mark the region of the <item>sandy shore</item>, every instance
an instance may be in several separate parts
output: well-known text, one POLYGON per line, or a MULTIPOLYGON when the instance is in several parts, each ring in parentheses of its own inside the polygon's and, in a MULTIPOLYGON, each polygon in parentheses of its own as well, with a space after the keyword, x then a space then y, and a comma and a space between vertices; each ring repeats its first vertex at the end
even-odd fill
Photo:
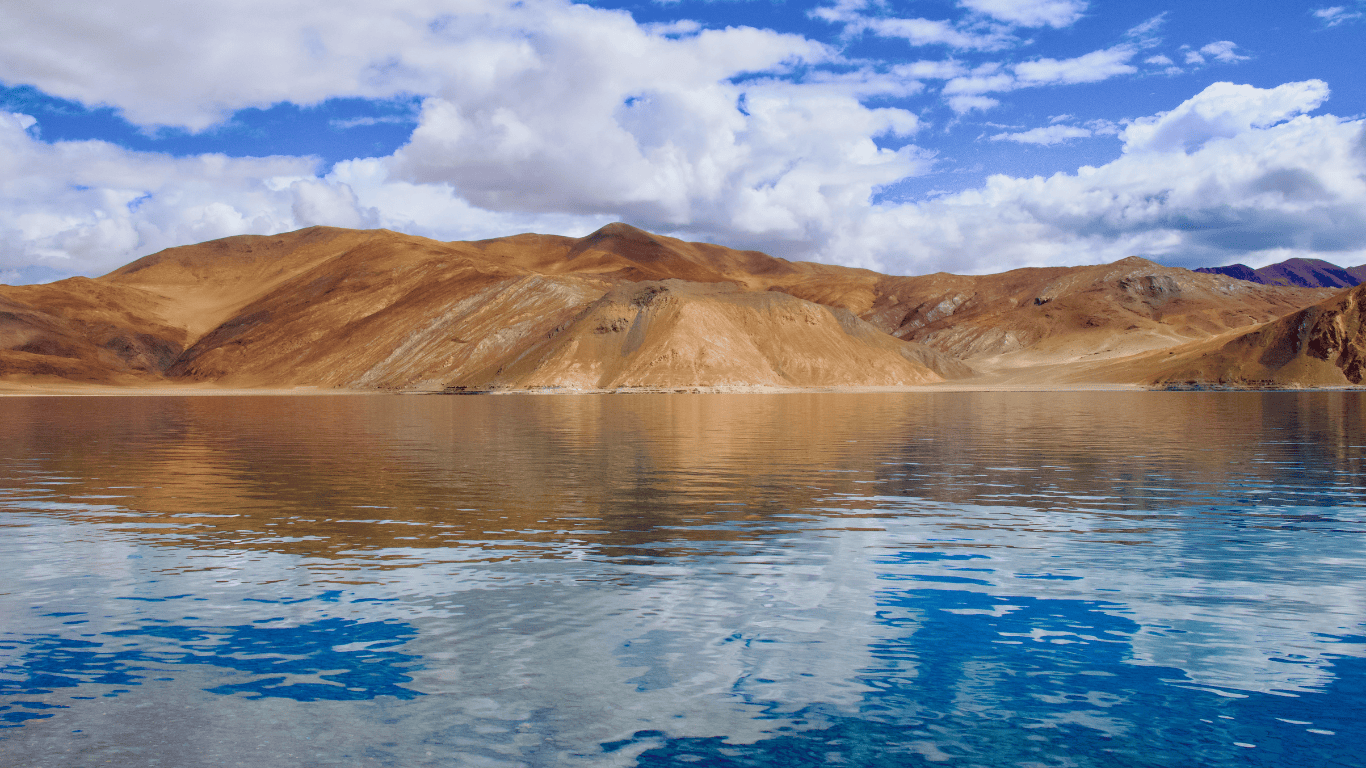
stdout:
POLYGON ((481 392, 448 393, 439 391, 342 389, 311 387, 271 388, 224 387, 208 385, 180 386, 173 385, 161 386, 58 385, 19 385, 0 382, 0 397, 89 397, 288 396, 387 395, 532 395, 675 394, 796 394, 829 393, 848 394, 871 393, 990 392, 1046 392, 1113 391, 1120 392, 1149 391, 1148 387, 1129 384, 1041 384, 950 382, 934 384, 891 387, 818 387, 728 386, 661 388, 578 389, 560 388, 510 389, 481 392))
POLYGON ((159 396, 165 397, 194 396, 270 396, 293 395, 374 395, 391 393, 375 390, 355 390, 312 387, 259 388, 226 387, 211 385, 134 385, 130 386, 65 384, 18 384, 0 381, 0 397, 27 397, 44 396, 98 397, 121 396, 136 397, 159 396))

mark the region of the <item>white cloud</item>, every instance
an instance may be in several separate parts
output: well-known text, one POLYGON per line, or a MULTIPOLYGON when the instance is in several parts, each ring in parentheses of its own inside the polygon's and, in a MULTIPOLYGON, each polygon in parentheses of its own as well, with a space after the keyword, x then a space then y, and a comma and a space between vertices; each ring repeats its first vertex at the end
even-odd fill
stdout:
POLYGON ((1352 12, 1342 6, 1338 6, 1313 10, 1313 15, 1323 21, 1325 27, 1332 27, 1361 18, 1363 14, 1359 12, 1352 12))
POLYGON ((1002 28, 984 32, 961 29, 949 21, 920 18, 906 18, 869 15, 871 0, 837 0, 834 5, 818 7, 809 12, 810 17, 842 25, 845 36, 854 36, 869 32, 882 37, 900 38, 915 46, 944 45, 956 50, 1000 50, 1015 41, 1002 28))
POLYGON ((1185 151, 1201 146, 1210 139, 1234 137, 1255 128, 1264 128, 1318 108, 1330 96, 1327 84, 1317 79, 1265 89, 1225 82, 1212 84, 1199 94, 1170 111, 1134 121, 1123 132, 1125 153, 1185 151))
POLYGON ((325 186, 315 179, 316 160, 288 157, 232 159, 217 155, 177 159, 155 154, 131 152, 100 141, 42 143, 25 131, 33 119, 0 111, 0 269, 13 270, 38 264, 65 274, 102 272, 160 248, 249 232, 263 233, 285 231, 316 223, 364 225, 371 221, 343 186, 325 186))
MULTIPOLYGON (((1024 88, 1096 82, 1133 73, 1142 45, 1132 42, 1073 57, 970 67, 956 60, 914 62, 879 71, 798 36, 748 28, 641 27, 626 14, 555 0, 399 0, 382 8, 352 0, 332 6, 246 0, 234 8, 169 9, 155 31, 160 47, 127 32, 125 19, 149 17, 144 0, 115 0, 94 6, 10 4, 1 12, 8 34, 0 37, 0 81, 32 83, 45 92, 118 107, 139 123, 205 127, 238 107, 343 96, 420 95, 423 103, 411 141, 392 156, 343 162, 324 175, 313 158, 179 158, 132 152, 102 142, 40 142, 31 117, 0 113, 0 270, 8 274, 37 263, 89 275, 162 247, 246 232, 276 232, 316 223, 387 227, 452 240, 522 231, 583 233, 618 217, 652 229, 778 253, 896 271, 991 271, 1030 264, 1094 263, 1136 253, 1212 262, 1242 251, 1314 254, 1366 248, 1363 123, 1308 115, 1329 97, 1326 84, 1313 80, 1267 89, 1218 82, 1171 110, 1126 123, 1061 119, 1046 128, 1001 133, 993 140, 1039 143, 1119 134, 1125 154, 1109 164, 1045 178, 992 177, 981 188, 912 204, 872 203, 880 189, 933 169, 932 154, 905 142, 923 128, 912 111, 865 105, 866 96, 916 93, 925 81, 944 80, 942 97, 959 115, 1000 105, 994 95, 1024 88)), ((932 28, 1004 41, 1011 28, 979 18, 972 29, 932 28)), ((1188 52, 1203 61, 1241 58, 1230 41, 1188 52)), ((862 24, 864 0, 828 7, 862 24)))
POLYGON ((955 95, 948 98, 949 105, 954 112, 960 115, 965 114, 973 110, 986 111, 1001 104, 998 100, 988 97, 976 95, 955 95))
POLYGON ((1126 37, 1135 38, 1151 38, 1152 34, 1165 24, 1166 18, 1168 12, 1165 11, 1126 31, 1126 37))
POLYGON ((960 62, 951 60, 923 60, 910 63, 896 65, 891 68, 891 72, 897 76, 910 79, 925 80, 946 80, 968 74, 968 68, 960 62))
POLYGON ((1101 136, 1118 135, 1122 132, 1119 125, 1111 121, 1102 119, 1094 119, 1084 123, 1085 127, 1091 131, 1093 135, 1101 136))
POLYGON ((998 50, 1007 46, 1009 39, 1000 34, 977 34, 961 31, 948 22, 921 18, 866 18, 847 26, 850 31, 868 30, 881 37, 903 38, 915 46, 942 45, 961 50, 998 50))
POLYGON ((993 99, 983 98, 981 94, 1007 92, 1023 88, 1096 82, 1117 76, 1137 72, 1137 68, 1127 63, 1138 51, 1127 44, 1096 51, 1075 58, 1062 60, 1042 58, 1013 65, 1008 71, 1001 70, 998 65, 988 65, 948 81, 943 90, 952 108, 961 114, 971 109, 986 109, 1000 103, 993 99), (969 100, 966 96, 978 97, 969 100))
POLYGON ((329 121, 329 127, 340 130, 344 130, 356 127, 386 124, 413 124, 417 121, 415 115, 385 115, 383 116, 368 116, 355 118, 333 119, 329 121))
POLYGON ((1018 143, 1048 146, 1065 143, 1080 138, 1089 138, 1093 133, 1085 128, 1063 125, 1051 125, 1017 133, 1001 133, 989 137, 993 141, 1009 141, 1018 143))
MULTIPOLYGON (((32 84, 46 93, 94 105, 114 105, 139 126, 168 125, 203 130, 244 107, 265 107, 283 101, 306 105, 335 97, 391 98, 396 96, 484 90, 490 82, 547 75, 547 54, 564 54, 596 46, 593 61, 615 52, 614 64, 640 77, 665 76, 648 53, 669 51, 671 45, 697 48, 693 38, 673 39, 684 27, 662 28, 655 33, 636 24, 628 14, 555 0, 397 0, 387 3, 344 0, 322 5, 301 0, 238 0, 232 3, 170 4, 156 0, 110 0, 93 5, 66 0, 41 3, 9 3, 0 10, 0 82, 32 84), (156 20, 132 26, 129 19, 156 20)), ((688 69, 764 70, 786 60, 821 60, 830 54, 820 45, 795 35, 727 30, 719 38, 742 46, 709 52, 711 58, 690 62, 688 69)), ((663 56, 676 65, 681 56, 663 56)))
POLYGON ((1218 41, 1207 44, 1198 50, 1190 50, 1188 46, 1182 46, 1185 53, 1184 63, 1191 65, 1201 65, 1207 62, 1207 56, 1222 63, 1235 63, 1247 60, 1251 57, 1236 53, 1237 44, 1230 41, 1218 41))
POLYGON ((1088 4, 1085 0, 960 0, 958 5, 1007 23, 1030 27, 1048 26, 1058 28, 1069 26, 1081 18, 1088 4))
POLYGON ((687 19, 681 19, 673 21, 643 24, 642 28, 651 34, 662 35, 678 35, 693 34, 700 31, 703 27, 698 21, 687 19))
POLYGON ((217 154, 178 159, 157 154, 132 152, 101 141, 41 143, 25 131, 33 118, 0 110, 0 282, 20 279, 22 269, 37 266, 61 275, 103 273, 146 254, 169 247, 239 234, 271 234, 319 224, 352 227, 385 227, 447 239, 494 237, 525 230, 585 234, 616 217, 508 214, 480 210, 454 196, 449 186, 409 184, 387 180, 381 159, 362 160, 339 164, 330 175, 318 179, 316 159, 281 157, 232 159, 217 154))
POLYGON ((1170 66, 1174 63, 1170 58, 1164 55, 1157 55, 1145 59, 1145 63, 1156 65, 1170 66))
POLYGON ((1135 73, 1137 69, 1127 63, 1137 52, 1129 46, 1117 46, 1113 48, 1095 51, 1073 59, 1057 60, 1045 58, 1015 65, 1014 71, 1021 85, 1028 86, 1098 82, 1118 75, 1135 73))
POLYGON ((638 222, 664 227, 708 223, 754 232, 780 231, 796 239, 829 217, 832 205, 866 200, 874 188, 923 171, 926 163, 915 148, 878 149, 872 136, 912 134, 920 125, 914 115, 897 109, 869 109, 847 93, 779 81, 734 86, 638 91, 630 103, 610 91, 605 96, 619 106, 603 110, 592 90, 541 99, 507 98, 476 110, 441 99, 428 99, 411 142, 396 154, 390 167, 393 178, 420 183, 449 183, 464 199, 489 210, 594 214, 618 213, 638 222))
POLYGON ((1267 89, 1217 83, 1170 112, 1137 121, 1125 131, 1126 153, 1112 163, 1048 177, 1019 178, 992 176, 983 187, 925 203, 882 208, 836 237, 837 250, 865 252, 874 268, 919 272, 941 269, 990 272, 1025 265, 1101 263, 1136 254, 1192 266, 1260 259, 1260 253, 1318 258, 1349 264, 1366 262, 1366 121, 1304 116, 1328 95, 1322 83, 1311 81, 1267 89), (1197 148, 1180 152, 1201 137, 1197 148))
POLYGON ((1237 54, 1233 51, 1238 46, 1230 41, 1219 41, 1205 45, 1199 51, 1204 54, 1212 57, 1218 61, 1226 63, 1233 63, 1249 59, 1250 57, 1237 54))

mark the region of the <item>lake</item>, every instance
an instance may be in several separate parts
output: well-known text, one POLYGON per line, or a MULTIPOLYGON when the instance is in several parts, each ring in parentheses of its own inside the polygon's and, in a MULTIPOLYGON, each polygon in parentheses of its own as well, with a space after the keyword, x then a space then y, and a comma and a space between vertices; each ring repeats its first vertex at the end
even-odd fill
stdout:
POLYGON ((165 766, 1349 766, 1366 754, 1366 400, 1360 392, 927 393, 891 394, 0 398, 0 765, 165 766))

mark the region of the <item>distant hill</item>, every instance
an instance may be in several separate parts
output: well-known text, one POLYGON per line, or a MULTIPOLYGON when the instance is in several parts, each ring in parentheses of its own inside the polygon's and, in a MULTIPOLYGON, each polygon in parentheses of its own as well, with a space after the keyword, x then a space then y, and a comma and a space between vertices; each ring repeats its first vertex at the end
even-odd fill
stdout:
POLYGON ((1193 271, 1204 273, 1220 274, 1264 285, 1278 285, 1317 288, 1349 288, 1366 282, 1366 265, 1344 269, 1326 261, 1295 258, 1255 270, 1242 264, 1210 268, 1200 268, 1193 271))
POLYGON ((318 227, 272 236, 240 236, 161 251, 97 279, 75 278, 46 285, 0 286, 0 381, 10 388, 68 383, 149 386, 311 387, 412 391, 566 388, 585 390, 757 387, 883 387, 970 381, 983 384, 1132 383, 1152 378, 1152 356, 1241 333, 1330 297, 1333 289, 1257 284, 1218 274, 1199 274, 1131 257, 1109 265, 1026 269, 979 277, 944 274, 899 277, 665 237, 614 223, 582 238, 526 234, 474 242, 441 242, 383 230, 363 231, 318 227))

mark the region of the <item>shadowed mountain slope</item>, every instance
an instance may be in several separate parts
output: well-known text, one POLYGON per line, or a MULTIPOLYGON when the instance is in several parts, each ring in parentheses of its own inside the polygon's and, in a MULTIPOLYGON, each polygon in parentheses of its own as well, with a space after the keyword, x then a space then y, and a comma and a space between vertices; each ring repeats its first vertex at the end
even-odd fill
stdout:
POLYGON ((175 361, 188 339, 188 331, 166 321, 163 314, 169 304, 159 295, 136 289, 84 278, 73 278, 52 284, 0 288, 0 375, 8 377, 47 377, 87 383, 130 383, 157 375, 175 361))
POLYGON ((1150 382, 1157 385, 1291 386, 1304 387, 1360 385, 1366 383, 1366 284, 1343 292, 1328 300, 1296 312, 1218 345, 1203 344, 1174 356, 1151 377, 1150 382))

